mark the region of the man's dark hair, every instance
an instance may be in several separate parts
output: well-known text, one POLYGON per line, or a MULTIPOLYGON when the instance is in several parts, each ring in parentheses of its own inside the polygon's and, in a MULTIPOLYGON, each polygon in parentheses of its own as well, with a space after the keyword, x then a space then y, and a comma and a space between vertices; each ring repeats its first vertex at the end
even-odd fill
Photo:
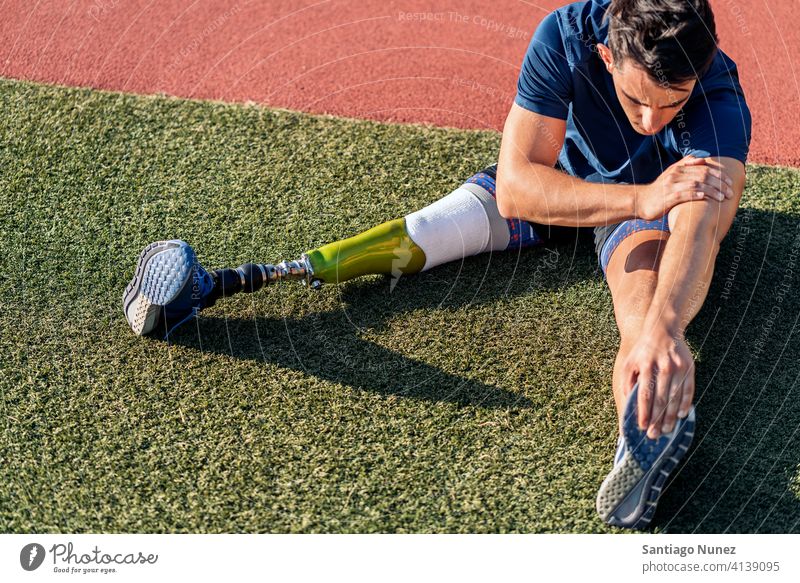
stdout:
POLYGON ((609 19, 609 46, 615 62, 631 61, 643 69, 659 84, 675 85, 703 76, 716 56, 718 39, 716 34, 714 18, 708 0, 612 0, 606 14, 609 19))

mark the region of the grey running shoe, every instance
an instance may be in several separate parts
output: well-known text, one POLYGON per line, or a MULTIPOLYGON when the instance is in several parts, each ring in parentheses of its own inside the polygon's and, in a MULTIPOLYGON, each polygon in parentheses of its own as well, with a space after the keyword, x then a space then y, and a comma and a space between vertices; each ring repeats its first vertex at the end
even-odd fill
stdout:
POLYGON ((123 312, 135 335, 143 335, 157 329, 165 331, 168 335, 173 329, 196 316, 201 309, 213 304, 216 298, 212 294, 214 283, 212 276, 198 263, 192 247, 182 240, 157 241, 147 246, 140 254, 134 275, 123 295, 123 312))
POLYGON ((656 439, 647 438, 646 431, 639 430, 637 419, 638 382, 627 399, 623 427, 623 434, 620 439, 613 469, 604 480, 597 495, 596 508, 602 519, 610 525, 638 529, 645 528, 653 518, 660 495, 667 478, 688 451, 694 435, 695 411, 693 405, 685 419, 678 418, 674 430, 656 439))

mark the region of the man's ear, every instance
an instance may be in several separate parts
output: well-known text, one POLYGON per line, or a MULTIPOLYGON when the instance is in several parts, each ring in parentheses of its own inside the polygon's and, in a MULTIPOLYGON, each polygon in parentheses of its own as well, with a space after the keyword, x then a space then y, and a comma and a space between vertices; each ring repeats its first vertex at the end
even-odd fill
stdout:
POLYGON ((596 44, 599 55, 605 64, 608 72, 611 73, 613 70, 614 65, 612 53, 608 47, 600 43, 596 44))

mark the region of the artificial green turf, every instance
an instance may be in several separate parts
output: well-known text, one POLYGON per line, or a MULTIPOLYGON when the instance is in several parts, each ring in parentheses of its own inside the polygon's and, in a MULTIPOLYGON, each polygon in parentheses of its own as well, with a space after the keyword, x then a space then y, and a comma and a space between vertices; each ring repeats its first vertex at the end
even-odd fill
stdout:
MULTIPOLYGON (((608 532, 594 511, 595 492, 610 467, 615 441, 615 418, 609 386, 617 339, 611 301, 590 244, 479 256, 401 279, 391 294, 389 278, 375 275, 313 292, 293 282, 230 299, 204 312, 201 320, 178 333, 171 343, 132 335, 122 315, 120 298, 142 247, 154 239, 181 238, 190 242, 207 268, 298 258, 302 252, 411 212, 442 196, 497 155, 499 135, 335 119, 246 106, 133 96, 2 81, 0 85, 0 412, 0 532, 608 532)), ((722 250, 709 300, 688 333, 698 357, 697 437, 690 457, 662 497, 654 528, 668 532, 800 532, 800 412, 797 268, 787 270, 800 233, 800 172, 751 165, 743 210, 722 250)))

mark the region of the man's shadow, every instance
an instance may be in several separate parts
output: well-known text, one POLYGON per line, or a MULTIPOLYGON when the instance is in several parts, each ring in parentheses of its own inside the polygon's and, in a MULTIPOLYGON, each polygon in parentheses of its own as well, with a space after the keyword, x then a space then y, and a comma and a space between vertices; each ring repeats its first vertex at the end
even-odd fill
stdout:
MULTIPOLYGON (((652 526, 668 532, 797 532, 800 527, 800 386, 800 322, 800 228, 800 216, 742 208, 721 247, 712 284, 701 311, 687 331, 688 342, 698 351, 695 400, 698 423, 693 448, 665 488, 652 526)), ((204 351, 275 364, 366 391, 409 398, 491 408, 532 408, 532 402, 521 394, 447 372, 360 338, 359 330, 381 331, 396 314, 418 310, 477 306, 546 289, 558 289, 601 276, 590 238, 586 237, 550 247, 475 256, 411 276, 402 276, 391 294, 389 277, 371 276, 336 286, 341 295, 338 309, 281 318, 243 319, 202 314, 197 326, 186 326, 171 337, 171 342, 204 351)), ((453 342, 468 341, 455 329, 453 342)))
MULTIPOLYGON (((302 316, 241 318, 204 313, 195 324, 184 325, 170 335, 169 342, 196 349, 264 363, 272 363, 316 377, 362 390, 436 402, 451 402, 463 406, 522 409, 532 407, 531 401, 522 394, 452 373, 361 338, 361 332, 378 333, 388 327, 389 319, 403 313, 440 309, 455 310, 470 306, 478 306, 529 293, 532 287, 556 289, 593 276, 597 268, 586 237, 583 233, 580 238, 543 247, 484 254, 445 264, 426 272, 402 276, 393 282, 390 276, 368 276, 326 288, 338 294, 336 310, 311 311, 302 316)), ((316 292, 303 289, 296 281, 280 285, 293 285, 313 303, 316 292)), ((453 342, 464 342, 459 329, 453 329, 453 342)))

